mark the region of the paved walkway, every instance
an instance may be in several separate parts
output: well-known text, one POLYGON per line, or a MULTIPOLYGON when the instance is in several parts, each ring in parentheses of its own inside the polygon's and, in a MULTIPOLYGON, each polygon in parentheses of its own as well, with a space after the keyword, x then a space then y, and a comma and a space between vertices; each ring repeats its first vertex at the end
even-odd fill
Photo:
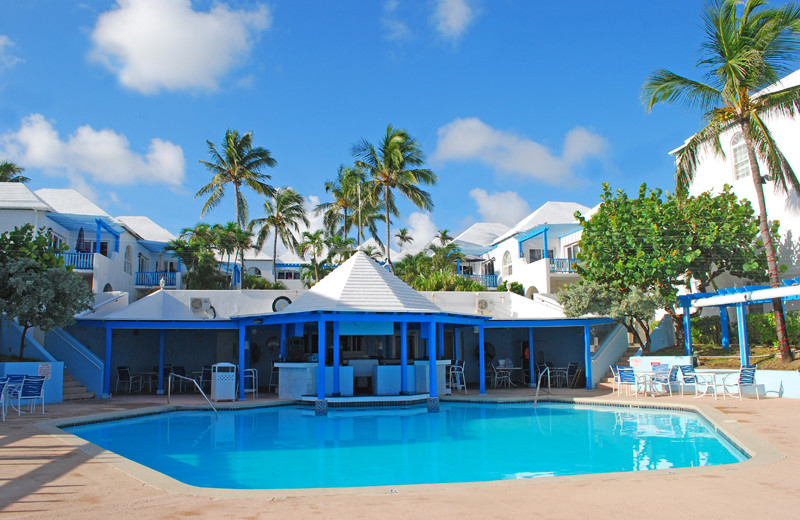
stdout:
MULTIPOLYGON (((9 416, 0 426, 0 519, 177 518, 271 518, 436 519, 609 518, 674 518, 688 515, 692 518, 796 519, 798 515, 800 464, 800 401, 787 399, 739 400, 715 401, 710 397, 696 400, 692 397, 637 398, 637 402, 658 404, 677 403, 712 407, 711 413, 723 412, 726 424, 766 443, 785 454, 767 462, 693 469, 450 485, 398 487, 395 494, 381 487, 356 490, 350 493, 287 498, 276 498, 267 493, 248 491, 247 498, 210 496, 167 491, 143 482, 103 460, 40 430, 34 425, 43 420, 117 411, 166 404, 166 397, 148 395, 48 405, 46 415, 9 416)), ((556 396, 570 396, 598 401, 611 398, 607 389, 594 391, 570 390, 553 391, 556 396)), ((531 396, 531 389, 490 390, 489 398, 531 396)), ((201 404, 203 399, 195 395, 173 397, 173 404, 201 404)))

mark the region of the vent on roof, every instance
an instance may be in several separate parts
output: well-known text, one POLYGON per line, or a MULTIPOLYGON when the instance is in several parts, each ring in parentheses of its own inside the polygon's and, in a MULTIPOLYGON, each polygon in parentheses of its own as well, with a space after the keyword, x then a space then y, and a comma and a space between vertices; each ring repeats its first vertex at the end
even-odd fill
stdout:
POLYGON ((476 311, 478 314, 485 315, 491 314, 491 311, 494 303, 490 300, 482 298, 478 298, 476 302, 476 311))
POLYGON ((211 310, 211 303, 209 298, 190 298, 190 307, 193 312, 205 312, 211 310))

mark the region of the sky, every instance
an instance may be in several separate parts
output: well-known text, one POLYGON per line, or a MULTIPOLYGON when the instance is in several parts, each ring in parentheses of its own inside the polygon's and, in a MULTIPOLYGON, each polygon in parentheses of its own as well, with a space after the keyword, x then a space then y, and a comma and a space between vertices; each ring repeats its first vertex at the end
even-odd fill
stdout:
MULTIPOLYGON (((592 207, 599 203, 603 181, 634 194, 641 184, 673 191, 675 167, 668 153, 701 127, 701 115, 678 106, 658 106, 648 114, 640 100, 640 89, 649 74, 660 67, 702 80, 695 66, 703 36, 700 18, 703 1, 651 2, 637 0, 548 2, 524 0, 219 0, 0 0, 0 158, 23 166, 31 188, 75 188, 114 216, 145 215, 175 234, 199 222, 222 223, 235 220, 232 189, 219 206, 200 219, 204 199, 193 196, 212 176, 198 161, 209 159, 207 140, 219 147, 228 128, 253 133, 254 144, 268 149, 278 165, 265 171, 274 187, 291 186, 306 197, 309 209, 328 199, 323 183, 334 178, 340 165, 353 164, 352 146, 363 139, 376 144, 390 125, 404 129, 417 140, 439 182, 428 188, 436 207, 429 213, 403 201, 392 228, 408 227, 417 247, 426 244, 440 228, 455 236, 475 222, 501 222, 511 226, 548 200, 577 202, 592 207)), ((251 219, 263 216, 263 199, 247 192, 251 219)))

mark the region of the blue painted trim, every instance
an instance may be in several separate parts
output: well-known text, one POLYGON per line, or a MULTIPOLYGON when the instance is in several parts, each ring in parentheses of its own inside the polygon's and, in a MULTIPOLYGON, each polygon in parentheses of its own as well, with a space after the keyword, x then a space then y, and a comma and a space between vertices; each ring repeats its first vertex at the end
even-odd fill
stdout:
POLYGON ((688 305, 683 305, 683 321, 684 331, 685 351, 685 355, 689 356, 693 356, 693 348, 691 334, 691 322, 690 309, 688 305))
POLYGON ((485 374, 485 356, 484 327, 480 324, 478 334, 479 360, 479 395, 486 395, 485 374))
POLYGON ((725 350, 730 348, 729 326, 728 306, 720 306, 719 310, 720 312, 721 334, 721 338, 722 346, 725 350))
POLYGON ((566 318, 564 319, 528 320, 491 320, 482 324, 487 328, 511 328, 534 327, 566 327, 573 326, 596 325, 615 322, 610 318, 566 318))
POLYGON ((429 397, 432 398, 438 397, 437 369, 436 358, 437 360, 436 351, 436 323, 431 321, 428 325, 428 332, 429 376, 429 397))
POLYGON ((518 243, 520 243, 535 237, 544 233, 545 234, 549 230, 549 226, 545 225, 544 226, 540 226, 531 230, 524 234, 517 236, 518 243))
POLYGON ((240 325, 238 329, 238 372, 237 376, 238 380, 238 400, 241 401, 245 400, 245 385, 244 381, 245 357, 246 329, 244 325, 240 325))
POLYGON ((739 337, 740 357, 742 366, 749 366, 749 346, 747 338, 747 325, 744 304, 740 303, 736 305, 739 337))
POLYGON ((318 336, 318 348, 317 352, 318 356, 317 379, 317 396, 319 400, 325 400, 325 367, 326 341, 326 323, 323 319, 317 322, 318 336))
POLYGON ((593 390, 592 377, 592 365, 591 342, 591 333, 589 325, 584 325, 584 339, 585 357, 584 361, 586 378, 586 390, 593 390))
POLYGON ((400 325, 401 345, 400 360, 401 367, 400 371, 401 383, 401 394, 408 394, 407 367, 408 358, 407 355, 407 322, 403 321, 400 325))
POLYGON ((101 229, 104 229, 110 233, 115 238, 115 242, 114 251, 119 253, 120 233, 112 228, 99 218, 94 220, 96 220, 97 228, 96 235, 95 252, 100 254, 101 229))
POLYGON ((534 365, 534 356, 533 327, 528 327, 528 356, 529 372, 530 376, 529 385, 531 387, 536 387, 536 382, 534 378, 535 374, 534 365))
POLYGON ((341 394, 340 389, 340 345, 339 326, 339 322, 333 322, 332 326, 333 332, 332 344, 333 350, 333 395, 338 396, 341 394))

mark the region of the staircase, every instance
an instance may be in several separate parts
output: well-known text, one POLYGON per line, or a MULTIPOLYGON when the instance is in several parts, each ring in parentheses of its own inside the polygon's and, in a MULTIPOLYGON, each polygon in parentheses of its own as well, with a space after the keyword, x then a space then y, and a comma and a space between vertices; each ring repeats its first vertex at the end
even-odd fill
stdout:
MULTIPOLYGON (((631 344, 623 355, 619 358, 615 364, 618 365, 624 366, 629 364, 629 359, 634 356, 640 347, 636 344, 631 344)), ((599 381, 598 385, 608 386, 609 388, 613 387, 613 376, 609 368, 606 372, 604 378, 599 381)))
POLYGON ((63 390, 62 401, 70 401, 88 399, 93 399, 96 395, 92 392, 91 392, 71 375, 65 371, 63 378, 63 390))

